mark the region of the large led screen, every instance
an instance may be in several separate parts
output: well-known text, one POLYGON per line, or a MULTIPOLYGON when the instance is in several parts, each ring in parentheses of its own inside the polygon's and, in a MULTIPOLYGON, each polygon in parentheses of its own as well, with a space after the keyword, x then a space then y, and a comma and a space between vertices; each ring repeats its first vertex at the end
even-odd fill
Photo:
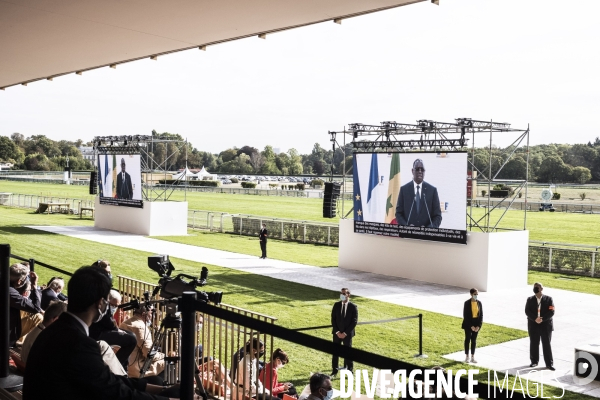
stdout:
POLYGON ((355 232, 378 235, 466 244, 467 152, 439 153, 414 153, 358 153, 354 155, 353 184, 354 226, 355 232))
POLYGON ((141 184, 140 154, 129 155, 107 154, 100 154, 98 157, 98 182, 100 198, 100 204, 135 207, 143 207, 141 184))

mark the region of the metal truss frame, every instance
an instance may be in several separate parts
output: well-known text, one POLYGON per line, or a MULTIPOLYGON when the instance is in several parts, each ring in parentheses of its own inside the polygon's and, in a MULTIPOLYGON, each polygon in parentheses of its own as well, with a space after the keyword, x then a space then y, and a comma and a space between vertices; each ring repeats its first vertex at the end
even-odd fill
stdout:
MULTIPOLYGON (((417 151, 443 151, 448 152, 465 151, 469 153, 468 167, 472 175, 466 179, 488 186, 484 202, 485 211, 483 216, 473 217, 474 200, 468 199, 467 218, 467 230, 480 230, 484 232, 497 231, 500 222, 508 210, 522 192, 525 191, 523 222, 523 230, 526 230, 527 214, 527 198, 529 171, 529 126, 525 129, 512 128, 511 124, 492 121, 476 120, 469 118, 457 118, 452 123, 429 120, 418 120, 416 124, 400 123, 393 121, 383 121, 378 126, 359 123, 352 123, 341 132, 328 131, 335 148, 336 134, 351 135, 352 141, 353 153, 396 151, 404 152, 417 151), (499 174, 520 148, 525 148, 526 160, 526 179, 498 179, 499 174), (489 138, 489 147, 486 146, 489 156, 487 168, 481 171, 474 165, 475 147, 475 136, 480 137, 486 134, 489 138), (491 190, 495 184, 508 184, 517 185, 512 195, 502 199, 492 207, 491 190), (516 135, 516 139, 505 149, 498 149, 494 154, 493 137, 498 133, 516 135), (504 162, 496 171, 492 171, 493 156, 500 156, 504 162), (492 212, 502 208, 506 208, 496 222, 492 222, 492 212), (478 177, 473 178, 475 171, 478 177), (471 147, 466 146, 470 143, 471 147)), ((352 210, 346 214, 342 213, 342 218, 346 218, 352 210)), ((344 182, 346 178, 346 170, 344 166, 344 182)))
POLYGON ((93 138, 94 160, 94 168, 97 169, 96 163, 98 154, 140 154, 141 169, 142 177, 142 196, 144 201, 168 201, 174 190, 174 186, 166 186, 158 188, 143 181, 144 174, 164 174, 166 181, 169 171, 168 167, 172 162, 173 157, 176 153, 168 154, 168 144, 173 143, 180 147, 183 143, 187 144, 187 141, 174 139, 165 136, 135 135, 122 135, 120 136, 98 136, 93 138), (153 156, 154 150, 154 146, 161 143, 165 144, 167 152, 165 159, 160 162, 156 161, 153 156))

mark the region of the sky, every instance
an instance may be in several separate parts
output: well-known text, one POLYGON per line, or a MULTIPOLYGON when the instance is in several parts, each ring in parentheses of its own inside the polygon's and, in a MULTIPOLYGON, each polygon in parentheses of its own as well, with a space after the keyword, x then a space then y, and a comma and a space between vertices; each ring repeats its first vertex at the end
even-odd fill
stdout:
MULTIPOLYGON (((329 22, 268 35, 265 40, 254 37, 208 47, 206 51, 195 50, 119 65, 116 69, 104 68, 78 75, 73 74, 0 91, 0 135, 9 136, 15 131, 27 136, 42 134, 56 140, 91 140, 94 136, 149 134, 153 130, 180 134, 200 150, 216 153, 231 147, 248 145, 262 149, 268 144, 285 151, 293 147, 302 153, 310 152, 316 142, 330 149, 328 130, 342 130, 349 123, 377 124, 382 121, 413 123, 420 119, 450 122, 462 117, 511 123, 514 128, 531 128, 530 144, 559 143, 586 143, 600 135, 595 113, 600 109, 600 0, 440 0, 440 6, 425 2, 341 21, 341 25, 329 22)), ((512 143, 514 135, 495 134, 494 143, 501 146, 512 143)), ((475 138, 475 146, 483 146, 490 140, 487 136, 475 138)))

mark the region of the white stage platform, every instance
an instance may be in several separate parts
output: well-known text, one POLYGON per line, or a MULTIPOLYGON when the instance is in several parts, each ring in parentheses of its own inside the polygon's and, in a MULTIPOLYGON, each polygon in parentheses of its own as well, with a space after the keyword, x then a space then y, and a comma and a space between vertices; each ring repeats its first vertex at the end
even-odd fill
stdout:
POLYGON ((95 218, 94 227, 103 229, 149 236, 166 236, 187 235, 187 224, 188 202, 163 202, 159 201, 151 202, 145 201, 142 208, 108 205, 104 205, 100 204, 99 196, 95 199, 95 218))
POLYGON ((528 231, 493 232, 495 233, 468 232, 467 245, 389 237, 374 235, 354 233, 354 219, 341 219, 340 225, 339 267, 342 268, 466 288, 476 287, 480 291, 489 291, 522 287, 527 285, 528 231))

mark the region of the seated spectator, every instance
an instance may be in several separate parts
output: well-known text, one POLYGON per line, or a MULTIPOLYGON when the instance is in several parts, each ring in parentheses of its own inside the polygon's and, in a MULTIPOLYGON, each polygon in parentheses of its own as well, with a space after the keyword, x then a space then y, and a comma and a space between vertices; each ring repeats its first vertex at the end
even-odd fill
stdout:
MULTIPOLYGON (((115 353, 124 369, 127 371, 128 361, 129 357, 134 350, 136 346, 137 341, 134 335, 130 332, 118 328, 113 318, 113 314, 117 307, 121 302, 121 296, 119 292, 113 289, 109 293, 108 297, 109 305, 108 311, 101 320, 92 324, 89 330, 89 336, 97 341, 102 340, 112 346, 119 346, 119 350, 115 353)), ((104 271, 100 269, 104 274, 104 271)))
MULTIPOLYGON (((132 332, 136 339, 136 344, 135 351, 129 356, 128 377, 139 378, 141 369, 149 356, 153 358, 149 367, 144 376, 145 377, 157 377, 164 369, 165 365, 164 354, 159 352, 151 353, 153 344, 151 328, 152 316, 154 311, 152 308, 148 309, 144 306, 134 310, 133 316, 122 323, 119 327, 126 331, 132 332)), ((158 380, 153 381, 160 384, 158 380)))
MULTIPOLYGON (((224 367, 220 364, 219 360, 207 360, 202 364, 200 364, 199 369, 200 373, 199 374, 202 379, 203 385, 206 391, 212 395, 218 397, 230 397, 228 390, 233 387, 232 383, 224 367)), ((238 399, 242 400, 242 398, 238 399)))
POLYGON ((235 376, 235 382, 238 386, 238 391, 240 396, 246 396, 263 400, 271 400, 270 391, 264 387, 260 380, 257 381, 258 373, 258 359, 261 353, 264 353, 264 344, 257 338, 253 338, 252 341, 247 343, 244 351, 244 355, 237 365, 237 372, 235 376))
POLYGON ((308 400, 316 400, 331 399, 333 393, 333 389, 329 375, 318 373, 314 373, 310 378, 309 384, 310 390, 310 394, 305 398, 308 400))
POLYGON ((41 332, 30 350, 23 385, 23 399, 70 400, 166 399, 160 395, 164 388, 148 384, 143 380, 137 380, 113 374, 103 361, 98 343, 87 335, 92 321, 99 321, 109 310, 107 297, 111 287, 111 283, 107 276, 97 268, 83 267, 75 272, 68 283, 69 301, 66 313, 61 314, 57 321, 41 332))
POLYGON ((92 267, 97 267, 103 270, 107 273, 112 285, 113 276, 111 272, 111 268, 110 263, 108 260, 99 259, 101 260, 98 260, 92 264, 92 267))
POLYGON ((296 390, 291 383, 279 383, 277 370, 281 368, 289 362, 288 355, 278 347, 272 355, 270 362, 266 364, 259 374, 259 379, 268 390, 270 390, 272 396, 276 396, 282 400, 284 394, 297 398, 297 394, 296 390))
POLYGON ((9 325, 9 345, 14 346, 17 341, 43 321, 43 312, 41 308, 41 294, 37 287, 38 276, 34 272, 30 272, 29 267, 22 264, 14 264, 10 266, 10 279, 9 296, 10 300, 9 325))
POLYGON ((41 332, 55 322, 62 313, 66 311, 67 308, 66 303, 59 301, 53 301, 47 308, 43 317, 43 321, 34 328, 25 338, 20 355, 23 363, 27 365, 27 360, 31 347, 41 332))
MULTIPOLYGON (((251 341, 250 340, 232 356, 232 360, 230 373, 230 377, 233 378, 236 376, 237 371, 237 367, 240 361, 245 355, 245 348, 250 345, 251 341)), ((264 365, 264 361, 259 360, 259 366, 258 364, 259 372, 263 369, 264 365)), ((262 357, 264 354, 264 350, 261 350, 258 357, 262 357)))
POLYGON ((64 288, 65 284, 64 280, 60 277, 53 277, 48 283, 45 289, 41 291, 42 296, 41 303, 41 308, 46 311, 51 301, 57 301, 55 300, 63 301, 67 301, 67 297, 61 293, 64 288))

